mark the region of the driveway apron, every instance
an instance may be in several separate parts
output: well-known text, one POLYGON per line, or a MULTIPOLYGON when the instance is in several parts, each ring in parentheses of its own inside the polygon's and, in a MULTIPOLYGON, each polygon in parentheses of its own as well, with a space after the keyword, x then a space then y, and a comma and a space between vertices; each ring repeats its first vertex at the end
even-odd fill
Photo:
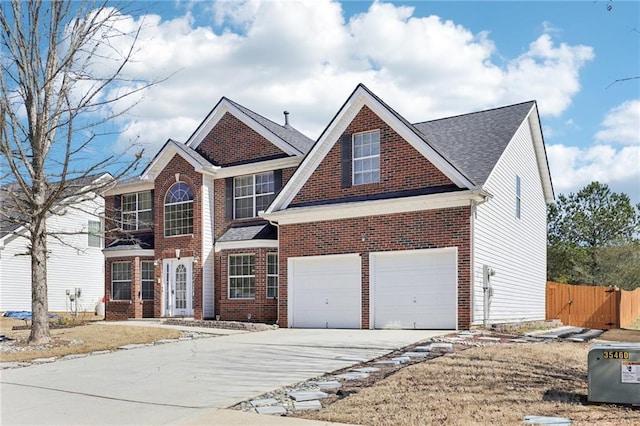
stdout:
POLYGON ((167 343, 2 371, 0 389, 1 407, 0 424, 160 424, 172 423, 211 408, 226 408, 269 391, 381 356, 394 350, 445 333, 430 331, 406 330, 322 330, 281 329, 167 343))

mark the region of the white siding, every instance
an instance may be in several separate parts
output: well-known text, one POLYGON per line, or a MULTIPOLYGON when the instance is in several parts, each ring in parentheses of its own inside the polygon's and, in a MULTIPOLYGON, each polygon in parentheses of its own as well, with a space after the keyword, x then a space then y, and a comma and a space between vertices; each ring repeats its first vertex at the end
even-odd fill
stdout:
POLYGON ((203 215, 202 230, 203 228, 202 243, 202 260, 198 266, 203 268, 202 274, 203 280, 203 316, 206 318, 214 318, 214 261, 213 239, 214 227, 214 183, 213 178, 207 176, 203 176, 203 185, 202 189, 203 193, 203 215))
MULTIPOLYGON (((52 237, 48 237, 48 248, 50 255, 47 265, 48 300, 50 312, 62 312, 71 310, 71 305, 66 293, 66 289, 80 288, 82 292, 78 302, 78 311, 93 311, 104 294, 104 259, 101 247, 88 247, 88 236, 84 234, 60 236, 64 243, 52 237)), ((20 237, 8 237, 5 242, 5 248, 0 253, 0 311, 15 310, 31 311, 31 277, 30 256, 20 255, 26 252, 27 239, 20 237)), ((103 201, 96 202, 85 202, 81 209, 68 209, 64 215, 48 218, 47 225, 49 231, 86 232, 89 220, 99 220, 88 211, 102 212, 103 201)))
POLYGON ((491 279, 494 292, 490 310, 490 323, 526 320, 545 319, 546 251, 546 206, 529 124, 529 120, 525 120, 517 132, 489 177, 484 188, 493 195, 492 199, 477 207, 477 216, 474 220, 473 274, 473 323, 478 324, 483 322, 483 264, 492 267, 496 273, 491 279), (516 219, 516 175, 521 178, 521 219, 516 219))

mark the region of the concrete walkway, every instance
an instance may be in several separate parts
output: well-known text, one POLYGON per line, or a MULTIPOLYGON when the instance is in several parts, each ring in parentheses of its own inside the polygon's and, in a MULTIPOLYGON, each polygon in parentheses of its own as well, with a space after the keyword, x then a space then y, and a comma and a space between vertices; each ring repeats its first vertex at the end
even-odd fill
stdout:
MULTIPOLYGON (((440 335, 445 332, 396 330, 322 330, 281 329, 262 332, 241 332, 213 338, 204 338, 139 348, 27 367, 2 371, 0 387, 1 405, 0 424, 253 424, 264 424, 275 419, 221 410, 269 391, 381 356, 399 348, 440 335)), ((280 424, 289 419, 275 418, 280 424)))

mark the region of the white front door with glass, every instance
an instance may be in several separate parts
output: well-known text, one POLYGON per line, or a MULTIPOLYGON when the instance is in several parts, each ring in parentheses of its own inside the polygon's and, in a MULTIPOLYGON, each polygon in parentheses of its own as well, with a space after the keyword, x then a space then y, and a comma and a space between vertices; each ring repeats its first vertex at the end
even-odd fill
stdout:
POLYGON ((193 267, 193 260, 190 258, 183 258, 167 259, 163 260, 163 277, 164 289, 163 296, 164 316, 170 317, 181 316, 193 316, 193 281, 192 277, 193 267))

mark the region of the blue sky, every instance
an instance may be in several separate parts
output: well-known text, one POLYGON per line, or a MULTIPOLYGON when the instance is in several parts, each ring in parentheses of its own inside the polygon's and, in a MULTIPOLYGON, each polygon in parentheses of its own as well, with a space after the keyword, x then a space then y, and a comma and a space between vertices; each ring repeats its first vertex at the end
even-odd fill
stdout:
POLYGON ((119 121, 120 133, 112 142, 117 151, 136 141, 147 146, 150 156, 169 138, 184 142, 219 99, 224 95, 275 121, 283 121, 282 110, 289 110, 292 124, 315 140, 356 85, 363 83, 411 122, 422 121, 535 99, 538 103, 556 194, 574 192, 596 179, 640 202, 640 79, 614 83, 618 79, 640 76, 640 1, 507 1, 497 2, 385 1, 246 1, 201 1, 133 2, 136 13, 121 25, 145 25, 139 41, 140 54, 126 72, 135 77, 151 78, 172 75, 167 81, 150 89, 128 117, 119 121))

